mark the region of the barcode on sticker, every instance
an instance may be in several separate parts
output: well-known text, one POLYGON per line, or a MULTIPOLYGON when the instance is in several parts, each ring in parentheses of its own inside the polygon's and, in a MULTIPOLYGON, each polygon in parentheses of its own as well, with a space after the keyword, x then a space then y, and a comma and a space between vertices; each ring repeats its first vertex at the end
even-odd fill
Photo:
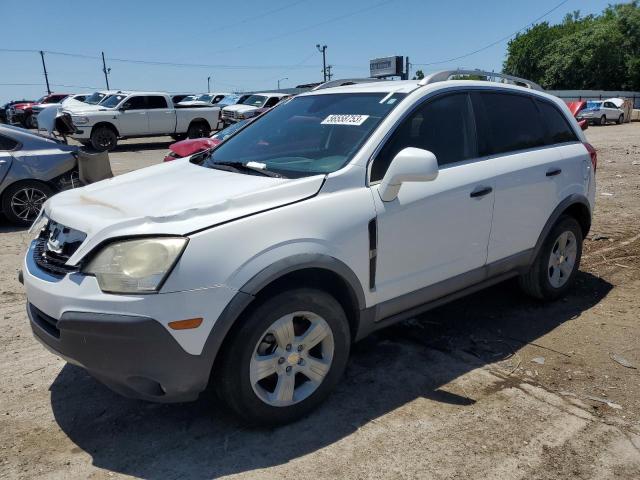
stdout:
POLYGON ((327 125, 353 125, 358 126, 363 124, 369 117, 369 115, 345 114, 333 114, 326 117, 320 124, 327 125))

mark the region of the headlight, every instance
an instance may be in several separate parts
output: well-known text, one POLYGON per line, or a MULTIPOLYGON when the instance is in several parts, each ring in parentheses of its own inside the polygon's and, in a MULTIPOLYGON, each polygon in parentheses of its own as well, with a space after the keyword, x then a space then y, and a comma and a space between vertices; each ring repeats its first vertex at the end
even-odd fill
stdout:
POLYGON ((243 119, 245 118, 245 114, 241 113, 238 113, 237 116, 238 119, 243 119))
POLYGON ((134 240, 116 241, 102 248, 83 270, 84 273, 94 275, 102 291, 112 293, 150 293, 157 292, 184 250, 188 240, 181 237, 159 237, 134 240))
POLYGON ((88 117, 80 116, 72 116, 72 122, 77 125, 81 125, 89 123, 89 121, 88 117))

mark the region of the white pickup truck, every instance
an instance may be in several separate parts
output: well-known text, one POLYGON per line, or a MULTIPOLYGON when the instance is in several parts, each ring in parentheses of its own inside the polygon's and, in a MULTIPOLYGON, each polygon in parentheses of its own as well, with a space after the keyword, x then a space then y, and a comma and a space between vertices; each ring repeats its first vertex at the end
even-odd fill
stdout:
POLYGON ((83 110, 64 111, 73 125, 74 130, 71 137, 99 151, 112 150, 117 144, 118 139, 164 135, 169 135, 178 138, 182 137, 197 138, 207 136, 219 123, 220 107, 188 108, 175 107, 170 95, 157 92, 128 92, 111 96, 98 105, 89 105, 83 110))

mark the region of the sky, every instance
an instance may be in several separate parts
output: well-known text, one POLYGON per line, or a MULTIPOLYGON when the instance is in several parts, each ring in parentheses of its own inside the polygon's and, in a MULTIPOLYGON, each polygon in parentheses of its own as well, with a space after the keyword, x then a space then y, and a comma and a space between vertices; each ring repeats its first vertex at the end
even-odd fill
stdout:
POLYGON ((599 13, 612 1, 608 0, 359 0, 239 0, 231 1, 183 0, 179 2, 166 0, 0 0, 0 23, 3 37, 0 43, 0 103, 19 98, 36 98, 46 93, 39 50, 44 50, 52 91, 68 93, 88 92, 106 88, 100 55, 105 52, 111 88, 179 92, 203 92, 207 90, 207 77, 211 77, 212 91, 275 90, 279 81, 282 88, 322 80, 322 55, 316 48, 316 44, 327 45, 327 62, 336 78, 369 77, 369 59, 394 55, 408 56, 413 67, 427 72, 460 67, 500 71, 506 53, 507 37, 558 6, 540 21, 560 22, 566 13, 578 10, 584 14, 599 13), (494 43, 491 47, 471 55, 465 55, 494 43), (192 64, 188 65, 169 65, 157 63, 192 64))

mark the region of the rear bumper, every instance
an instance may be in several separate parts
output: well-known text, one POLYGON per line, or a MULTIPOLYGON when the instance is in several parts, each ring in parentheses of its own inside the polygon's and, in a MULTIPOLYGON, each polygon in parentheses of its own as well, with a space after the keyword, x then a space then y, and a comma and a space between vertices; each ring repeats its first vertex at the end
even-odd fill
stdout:
POLYGON ((207 387, 211 366, 210 361, 204 355, 193 355, 186 353, 163 326, 154 319, 136 316, 83 312, 65 312, 60 319, 51 318, 28 302, 27 311, 34 336, 48 349, 66 360, 87 370, 91 375, 117 392, 128 397, 160 402, 174 402, 194 400, 207 387))

